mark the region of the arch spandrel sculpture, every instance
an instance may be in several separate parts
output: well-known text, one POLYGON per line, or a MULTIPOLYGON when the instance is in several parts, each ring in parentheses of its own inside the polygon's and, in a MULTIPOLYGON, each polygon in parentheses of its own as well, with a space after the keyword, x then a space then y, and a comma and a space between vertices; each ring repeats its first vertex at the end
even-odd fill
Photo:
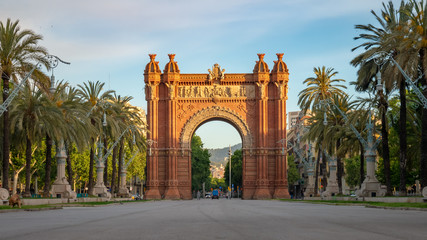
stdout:
POLYGON ((286 137, 286 101, 287 97, 288 69, 282 59, 283 54, 277 54, 278 58, 271 73, 263 58, 265 54, 258 54, 259 58, 252 73, 240 74, 229 74, 216 63, 206 74, 181 74, 173 54, 169 55, 170 59, 162 74, 153 54, 144 72, 144 78, 146 86, 147 114, 149 132, 147 137, 151 143, 147 156, 147 191, 145 195, 145 199, 191 199, 191 138, 198 127, 204 123, 213 120, 220 120, 228 122, 235 127, 242 137, 243 153, 243 199, 252 199, 288 198, 286 170, 286 153, 282 153, 282 146, 278 141, 286 137))

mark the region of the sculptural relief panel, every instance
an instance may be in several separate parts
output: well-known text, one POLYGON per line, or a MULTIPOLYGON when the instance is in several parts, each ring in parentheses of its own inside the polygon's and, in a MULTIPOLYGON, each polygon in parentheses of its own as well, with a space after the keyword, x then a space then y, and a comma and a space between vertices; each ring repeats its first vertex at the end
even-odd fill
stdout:
POLYGON ((255 86, 251 85, 245 86, 244 85, 240 86, 226 86, 215 84, 214 85, 196 86, 178 86, 178 98, 193 98, 198 99, 218 97, 227 98, 244 98, 251 99, 255 98, 255 86))

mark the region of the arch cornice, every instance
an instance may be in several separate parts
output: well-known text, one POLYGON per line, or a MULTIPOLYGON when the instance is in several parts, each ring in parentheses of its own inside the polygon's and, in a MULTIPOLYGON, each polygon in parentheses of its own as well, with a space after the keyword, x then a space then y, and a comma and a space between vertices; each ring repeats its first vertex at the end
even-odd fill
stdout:
POLYGON ((208 120, 213 119, 223 120, 227 121, 234 126, 242 137, 242 148, 245 149, 252 148, 252 136, 248 125, 244 119, 232 109, 216 106, 201 109, 197 112, 191 117, 187 121, 182 129, 180 136, 180 143, 182 149, 191 149, 191 139, 193 134, 200 125, 208 120))

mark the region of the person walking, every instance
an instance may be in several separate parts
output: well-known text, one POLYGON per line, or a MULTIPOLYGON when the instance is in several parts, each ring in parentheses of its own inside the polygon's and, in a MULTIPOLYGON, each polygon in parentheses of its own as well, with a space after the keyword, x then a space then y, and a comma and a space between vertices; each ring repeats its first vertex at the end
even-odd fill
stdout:
POLYGON ((200 200, 200 195, 201 195, 199 190, 198 189, 197 195, 197 199, 200 200))

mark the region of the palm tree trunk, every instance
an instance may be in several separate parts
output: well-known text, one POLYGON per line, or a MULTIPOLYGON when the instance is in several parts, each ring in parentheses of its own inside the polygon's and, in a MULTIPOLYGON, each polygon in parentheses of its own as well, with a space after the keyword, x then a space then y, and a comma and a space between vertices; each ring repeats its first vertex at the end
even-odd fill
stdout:
POLYGON ((89 175, 88 192, 91 193, 92 193, 93 187, 93 177, 94 159, 94 155, 93 144, 94 140, 92 138, 91 140, 90 156, 89 171, 89 175))
POLYGON ((25 169, 26 175, 25 188, 25 192, 23 193, 23 197, 31 197, 30 187, 31 177, 31 168, 32 152, 31 145, 32 147, 31 141, 27 135, 26 142, 26 165, 25 169))
POLYGON ((111 186, 111 193, 114 194, 116 187, 115 189, 116 177, 116 166, 117 168, 116 160, 118 148, 116 147, 118 146, 114 147, 112 157, 112 169, 111 186))
MULTIPOLYGON (((421 123, 422 127, 421 136, 421 142, 420 147, 421 145, 420 156, 420 181, 421 187, 427 187, 427 132, 427 110, 426 108, 422 108, 422 116, 421 123)), ((424 66, 426 54, 426 48, 422 48, 420 52, 420 56, 421 62, 420 66, 421 68, 421 72, 425 73, 425 68, 424 66)), ((427 77, 424 73, 421 83, 424 88, 423 92, 423 96, 427 98, 427 77)))
MULTIPOLYGON (((104 175, 103 179, 104 177, 104 182, 105 186, 109 187, 108 186, 108 157, 105 161, 104 175)), ((108 146, 107 137, 104 137, 103 142, 104 146, 103 155, 104 157, 107 153, 107 148, 108 146)))
POLYGON ((122 164, 123 148, 123 140, 120 140, 119 158, 118 161, 118 177, 119 175, 118 180, 118 185, 116 186, 120 186, 120 175, 122 168, 122 164))
POLYGON ((315 184, 314 195, 317 196, 318 192, 318 183, 319 185, 318 180, 319 176, 320 162, 320 157, 321 151, 319 147, 318 152, 316 163, 315 180, 315 184))
POLYGON ((46 155, 45 174, 44 193, 43 192, 44 197, 50 197, 50 190, 51 174, 52 154, 52 140, 48 134, 46 136, 46 155))
MULTIPOLYGON (((426 108, 422 108, 422 118, 421 122, 422 128, 421 137, 421 141, 420 172, 420 180, 421 186, 422 188, 427 187, 427 135, 427 110, 426 108)), ((423 94, 427 99, 427 82, 426 84, 427 78, 423 85, 424 85, 425 89, 423 90, 423 94)))
POLYGON ((362 143, 359 142, 361 151, 360 158, 360 179, 359 186, 360 188, 362 183, 363 183, 365 176, 365 169, 364 165, 365 161, 364 156, 364 148, 362 144, 362 143))
POLYGON ((341 194, 343 193, 342 188, 342 174, 343 176, 342 165, 341 159, 338 155, 338 150, 341 144, 340 138, 339 140, 338 138, 336 147, 337 153, 337 181, 339 189, 339 194, 341 194))
MULTIPOLYGON (((3 162, 2 169, 3 175, 2 184, 2 188, 9 189, 9 169, 10 141, 10 131, 9 116, 9 112, 7 109, 3 114, 3 162)), ((2 73, 3 89, 3 102, 4 100, 5 102, 9 95, 9 83, 10 75, 3 71, 2 73)))
POLYGON ((386 112, 387 114, 388 105, 387 101, 385 99, 384 95, 381 91, 379 94, 380 98, 380 107, 378 108, 382 109, 381 114, 381 123, 382 149, 384 165, 384 171, 385 181, 387 188, 386 196, 392 196, 391 176, 390 163, 390 155, 388 135, 388 131, 387 126, 388 126, 386 112))
POLYGON ((399 132, 400 139, 399 143, 400 147, 400 156, 399 160, 400 166, 400 182, 399 187, 400 195, 402 196, 406 196, 406 177, 407 155, 407 143, 406 120, 407 118, 406 113, 407 109, 406 104, 406 85, 403 79, 402 79, 400 83, 399 89, 400 99, 400 134, 399 132))
POLYGON ((72 145, 67 142, 65 143, 67 154, 67 159, 66 157, 67 167, 68 181, 72 188, 74 187, 73 174, 71 159, 71 151, 72 145))

